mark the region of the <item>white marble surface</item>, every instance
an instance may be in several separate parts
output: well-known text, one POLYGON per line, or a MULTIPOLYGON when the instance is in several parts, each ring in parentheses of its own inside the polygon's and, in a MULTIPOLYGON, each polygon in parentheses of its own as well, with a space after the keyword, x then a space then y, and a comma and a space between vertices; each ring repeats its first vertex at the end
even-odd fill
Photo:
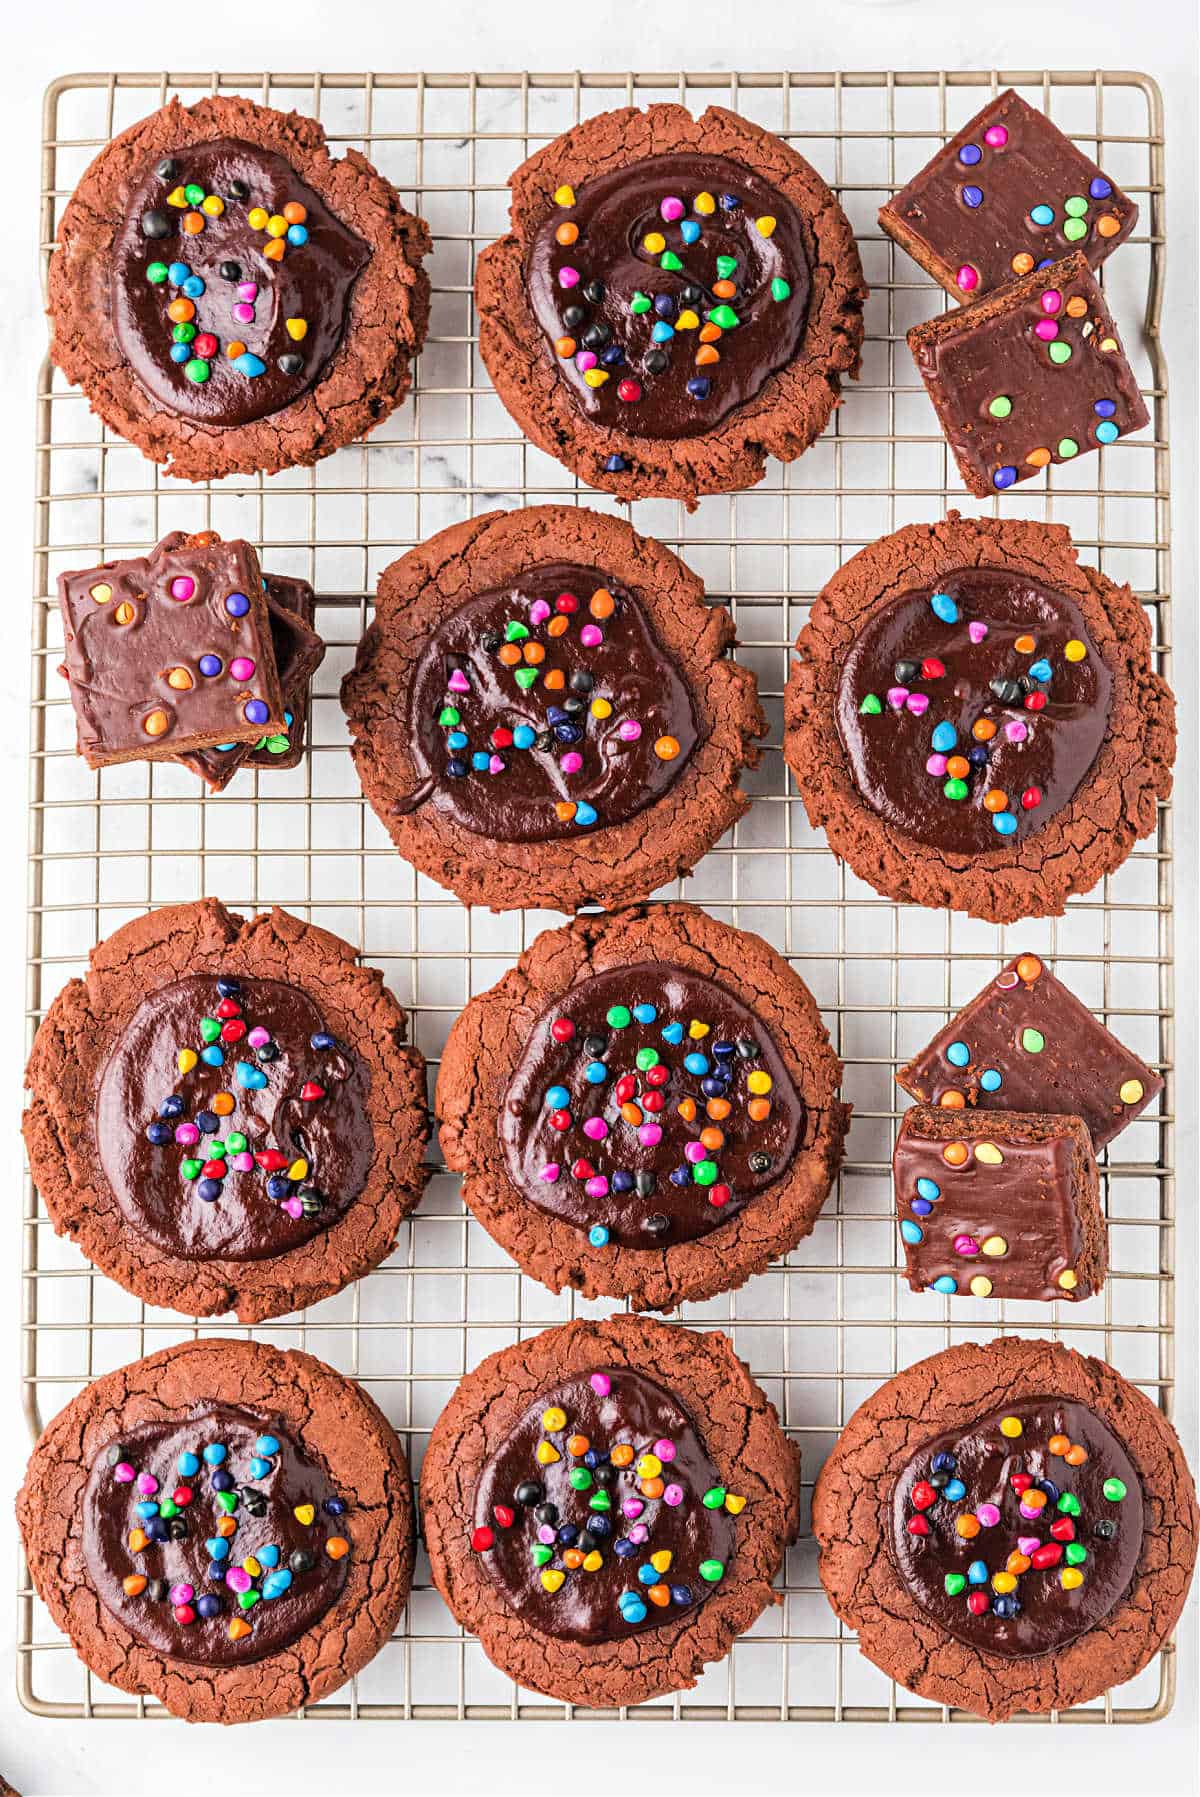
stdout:
MULTIPOLYGON (((8 1216, 0 1240, 0 1500, 5 1506, 20 1477, 27 1444, 17 1401, 19 1143, 14 1142, 22 1035, 27 629, 34 378, 43 343, 36 275, 36 194, 41 95, 47 81, 65 71, 108 68, 333 69, 576 68, 947 68, 1110 67, 1148 70, 1165 90, 1171 257, 1164 337, 1171 366, 1175 499, 1176 681, 1184 730, 1177 787, 1179 937, 1180 1427, 1196 1461, 1196 1074, 1196 697, 1197 210, 1196 205, 1195 0, 1156 0, 1140 10, 1121 0, 997 1, 987 6, 936 0, 831 0, 812 8, 766 0, 740 7, 703 0, 667 7, 533 4, 382 7, 365 0, 296 0, 261 13, 220 0, 184 11, 125 0, 104 7, 63 0, 52 11, 25 4, 6 27, 5 184, 7 250, 0 267, 0 379, 5 427, 0 463, 9 621, 0 662, 0 700, 11 723, 0 741, 0 804, 5 834, 0 899, 8 926, 0 979, 10 1025, 0 1052, 0 1134, 8 1216)), ((10 1622, 0 1627, 0 1771, 25 1794, 178 1792, 321 1793, 525 1791, 552 1778, 563 1790, 609 1785, 702 1794, 812 1790, 987 1793, 1035 1788, 1048 1779, 1081 1792, 1127 1790, 1149 1777, 1160 1794, 1194 1790, 1196 1755, 1196 1600, 1181 1635, 1179 1697, 1172 1717, 1148 1730, 1044 1729, 734 1726, 551 1725, 266 1724, 249 1731, 187 1730, 183 1724, 64 1723, 29 1717, 16 1704, 10 1622)), ((0 1530, 0 1615, 10 1618, 16 1531, 0 1530)))

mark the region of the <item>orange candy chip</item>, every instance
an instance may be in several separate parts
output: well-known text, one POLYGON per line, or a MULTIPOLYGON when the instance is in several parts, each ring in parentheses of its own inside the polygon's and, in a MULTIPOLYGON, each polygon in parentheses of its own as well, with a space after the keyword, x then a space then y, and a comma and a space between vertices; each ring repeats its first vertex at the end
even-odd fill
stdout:
POLYGON ((1114 236, 1118 233, 1121 227, 1120 220, 1115 216, 1110 214, 1101 216, 1098 220, 1096 228, 1100 236, 1107 238, 1114 236))
POLYGON ((697 1113, 697 1109, 694 1099, 689 1097, 681 1100, 678 1106, 678 1113, 685 1121, 690 1122, 694 1120, 697 1113))
POLYGON ((573 1434, 566 1443, 568 1453, 575 1457, 581 1457, 587 1453, 590 1445, 589 1440, 584 1434, 573 1434))
POLYGON ((182 223, 183 229, 187 234, 196 235, 202 232, 205 228, 205 219, 202 213, 191 211, 185 214, 182 223))
POLYGON ((546 626, 547 634, 554 638, 565 634, 569 627, 569 619, 562 615, 556 615, 550 619, 546 626))
POLYGON ((148 1579, 142 1575, 131 1575, 123 1579, 122 1584, 125 1594, 132 1597, 140 1594, 147 1587, 148 1579))
POLYGON ((946 762, 946 772, 952 778, 965 779, 970 771, 970 765, 967 759, 961 756, 952 756, 946 762))
POLYGON ((592 596, 589 602, 589 611, 594 618, 605 619, 611 616, 615 609, 615 602, 610 592, 603 588, 596 591, 592 596))
POLYGON ((706 1103, 706 1115, 714 1121, 722 1121, 730 1115, 732 1106, 728 1100, 715 1098, 706 1103))
POLYGON ((576 339, 565 335, 555 340, 556 353, 563 358, 568 358, 574 355, 577 347, 576 339))
POLYGON ((942 1152, 943 1158, 949 1166, 963 1166, 969 1158, 969 1147, 963 1142, 952 1142, 945 1145, 942 1152))
POLYGON ((194 684, 191 674, 186 668, 180 666, 171 669, 167 676, 168 685, 175 690, 184 691, 191 690, 194 684))
POLYGON ((771 1107, 769 1099, 756 1097, 750 1100, 747 1105, 748 1114, 753 1121, 764 1121, 770 1114, 771 1107))
POLYGON ((1047 1445, 1049 1453, 1054 1456, 1064 1456, 1071 1444, 1068 1436, 1056 1434, 1049 1438, 1047 1445))
POLYGON ((514 643, 505 643, 498 652, 498 658, 503 665, 514 666, 522 660, 520 648, 514 643))
POLYGON ((1025 459, 1028 464, 1034 467, 1045 467, 1051 460, 1050 451, 1043 447, 1032 449, 1028 454, 1025 459))
POLYGON ((546 689, 556 691, 564 689, 566 684, 565 673, 560 669, 552 669, 546 672, 543 684, 546 689))
POLYGON ((236 1641, 243 1639, 251 1634, 251 1625, 240 1617, 235 1617, 230 1622, 228 1630, 229 1639, 236 1641))
POLYGON ((349 1542, 339 1536, 331 1536, 325 1543, 325 1552, 331 1559, 338 1560, 345 1556, 349 1551, 349 1542))
POLYGON ((955 1522, 956 1533, 963 1539, 973 1539, 981 1532, 981 1524, 974 1514, 968 1513, 959 1516, 955 1522))
POLYGON ((949 1090, 942 1094, 938 1102, 940 1108, 953 1109, 965 1109, 965 1099, 962 1093, 956 1090, 949 1090))
POLYGON ((556 241, 562 246, 569 246, 575 243, 579 236, 578 226, 570 221, 565 221, 557 227, 555 234, 556 241))
POLYGON ((1023 956, 1018 959, 1016 966, 1016 972, 1021 980, 1028 983, 1036 982, 1042 971, 1042 964, 1035 956, 1023 956))
POLYGON ((995 722, 988 718, 982 717, 975 721, 972 727, 972 734, 976 740, 981 742, 988 741, 996 735, 997 729, 995 722))
POLYGON ((670 1601, 670 1591, 668 1585, 657 1583, 649 1587, 647 1594, 651 1601, 658 1607, 666 1607, 670 1601))
POLYGON ((281 238, 273 238, 264 246, 263 254, 266 259, 278 261, 283 259, 285 252, 285 240, 281 238))
POLYGON ((195 315, 195 307, 192 301, 182 296, 170 302, 167 308, 167 315, 173 322, 184 323, 192 321, 195 315))
POLYGON ((522 651, 525 662, 531 665, 541 664, 545 657, 545 648, 541 643, 534 641, 526 641, 523 645, 522 651))
POLYGON ((634 1457, 634 1449, 626 1444, 621 1444, 614 1447, 610 1452, 610 1460, 613 1465, 619 1467, 624 1467, 630 1464, 634 1457))
POLYGON ((307 218, 307 209, 302 203, 293 201, 287 203, 283 208, 282 216, 288 224, 297 224, 304 223, 307 218))
POLYGON ((152 737, 157 737, 166 733, 170 726, 170 721, 165 711, 157 709, 147 715, 143 722, 143 728, 146 734, 152 737))

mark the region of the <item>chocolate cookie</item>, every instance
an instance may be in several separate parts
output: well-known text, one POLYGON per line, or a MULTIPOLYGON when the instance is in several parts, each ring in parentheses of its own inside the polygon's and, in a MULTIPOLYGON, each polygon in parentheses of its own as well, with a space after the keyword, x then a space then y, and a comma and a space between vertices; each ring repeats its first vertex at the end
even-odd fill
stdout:
POLYGON ((1131 234, 1138 217, 1137 205, 1036 108, 1010 88, 990 100, 879 212, 879 225, 956 299, 973 298, 1080 249, 1094 268, 1131 234))
POLYGON ((393 1249, 398 1224, 417 1203, 424 1183, 422 1156, 428 1133, 422 1056, 402 1041, 406 1019, 375 969, 359 966, 349 944, 278 909, 247 921, 208 899, 156 911, 125 925, 92 951, 89 974, 60 991, 38 1031, 25 1079, 34 1096, 24 1118, 24 1132, 33 1175, 58 1233, 70 1235, 97 1266, 147 1302, 198 1316, 233 1310, 244 1323, 281 1315, 326 1297, 379 1263, 393 1249))
POLYGON ((1015 1713, 1067 1709, 1135 1676, 1169 1636, 1187 1597, 1200 1523, 1191 1476, 1172 1426, 1145 1396, 1107 1364, 1047 1341, 1008 1339, 949 1348, 893 1377, 855 1412, 816 1482, 812 1525, 820 1545, 820 1578, 839 1617, 857 1631, 862 1652, 892 1678, 922 1696, 1000 1722, 1015 1713))
POLYGON ((339 1688, 383 1647, 408 1597, 414 1557, 413 1496, 403 1451, 388 1421, 361 1388, 309 1355, 226 1337, 183 1343, 111 1372, 86 1387, 47 1427, 34 1450, 16 1506, 29 1566, 38 1593, 87 1666, 107 1684, 155 1699, 188 1721, 244 1722, 282 1716, 339 1688))
POLYGON ((954 1111, 976 1106, 983 1110, 1078 1113, 1086 1124, 1097 1151, 1130 1125, 1163 1090, 1163 1080, 1113 1036, 1035 954, 1024 953, 1011 959, 998 975, 894 1077, 904 1090, 921 1102, 954 1111))
POLYGON ((436 1103, 446 1164, 464 1175, 463 1196, 475 1215, 527 1273, 550 1287, 629 1299, 635 1309, 661 1309, 736 1288, 811 1231, 840 1163, 849 1110, 835 1096, 842 1072, 811 994, 785 961, 758 936, 729 927, 688 904, 668 904, 579 919, 561 930, 544 933, 495 987, 471 1001, 452 1029, 441 1063, 436 1103))
POLYGON ((703 585, 673 554, 616 518, 569 507, 539 507, 517 512, 493 512, 439 533, 389 566, 380 580, 376 617, 341 688, 358 771, 367 797, 403 856, 468 904, 574 909, 590 900, 611 906, 644 896, 691 868, 749 806, 737 779, 760 756, 755 740, 766 732, 754 675, 728 658, 735 631, 727 610, 705 606, 703 585))
POLYGON ((825 828, 830 848, 877 891, 895 899, 960 910, 995 923, 1062 912, 1066 901, 1121 865, 1136 840, 1156 827, 1157 803, 1169 794, 1175 742, 1172 693, 1152 667, 1148 622, 1133 593, 1079 562, 1065 527, 1043 523, 961 518, 953 511, 944 523, 906 527, 861 551, 842 567, 821 594, 799 639, 785 698, 785 751, 813 825, 825 828))
POLYGON ((805 160, 773 134, 720 107, 695 119, 680 106, 662 104, 598 114, 537 151, 512 176, 511 234, 483 251, 475 277, 481 354, 501 400, 529 438, 590 484, 626 499, 675 496, 693 507, 699 494, 740 490, 763 479, 767 454, 794 461, 821 433, 839 399, 842 374, 857 375, 867 292, 851 228, 829 187, 805 160))
POLYGON ((893 1155, 894 1190, 910 1288, 919 1292, 1027 1301, 1083 1301, 1102 1290, 1108 1264, 1106 1223, 1100 1206, 1095 1155, 1086 1124, 1077 1116, 1019 1112, 964 1113, 917 1105, 905 1113, 893 1155))
POLYGON ((492 1662, 523 1686, 589 1709, 634 1704, 693 1684, 706 1663, 720 1658, 773 1599, 771 1585, 799 1525, 799 1449, 784 1437, 774 1409, 723 1336, 619 1315, 603 1322, 572 1321, 490 1356, 463 1380, 433 1429, 422 1472, 423 1527, 435 1584, 461 1624, 476 1634, 492 1662))
POLYGON ((221 95, 184 108, 177 99, 119 135, 94 159, 63 214, 49 280, 53 360, 107 425, 178 477, 195 481, 310 464, 366 433, 402 401, 410 384, 410 364, 423 345, 431 288, 420 264, 431 248, 427 225, 405 210, 394 190, 354 148, 335 161, 317 121, 221 95))

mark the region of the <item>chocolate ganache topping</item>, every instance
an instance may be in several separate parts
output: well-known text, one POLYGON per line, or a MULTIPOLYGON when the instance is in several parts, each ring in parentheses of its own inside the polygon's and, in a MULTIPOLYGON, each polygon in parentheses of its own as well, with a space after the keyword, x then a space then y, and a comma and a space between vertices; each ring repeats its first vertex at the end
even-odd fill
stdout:
POLYGON ((111 299, 117 347, 148 393, 173 414, 214 427, 238 427, 286 408, 315 384, 343 338, 354 282, 370 260, 370 247, 344 226, 280 155, 246 141, 224 138, 184 147, 147 169, 129 201, 129 212, 114 242, 111 299))
POLYGON ((770 377, 794 359, 804 337, 811 277, 800 216, 784 196, 750 169, 724 157, 681 153, 649 158, 586 181, 577 196, 568 185, 556 190, 556 209, 533 239, 525 272, 530 302, 578 410, 593 422, 652 439, 675 439, 702 434, 757 397, 770 377))
POLYGON ((418 663, 410 698, 411 753, 420 780, 406 807, 433 802, 462 827, 500 841, 544 841, 623 822, 663 797, 688 761, 701 735, 689 686, 659 641, 638 598, 598 569, 557 562, 532 569, 518 584, 476 596, 450 615, 430 639, 418 663))
POLYGON ((102 1166, 124 1215, 137 1232, 174 1256, 255 1260, 284 1252, 311 1238, 344 1212, 366 1183, 375 1145, 366 1107, 371 1075, 365 1066, 329 1034, 311 997, 294 986, 270 979, 195 974, 155 991, 142 1003, 111 1052, 98 1083, 95 1124, 102 1166))
POLYGON ((648 963, 608 971, 576 985, 537 1019, 510 1082, 500 1117, 501 1143, 509 1178, 532 1204, 585 1232, 591 1244, 653 1249, 697 1239, 726 1222, 784 1175, 807 1129, 806 1107, 774 1043, 758 1018, 723 986, 679 966, 648 963))
POLYGON ((1101 1417, 1080 1403, 1047 1396, 1017 1401, 965 1428, 949 1431, 924 1444, 900 1474, 891 1503, 890 1555, 918 1605, 954 1637, 976 1650, 1016 1658, 1054 1651, 1107 1618, 1129 1589, 1140 1555, 1143 1533, 1143 1500, 1138 1474, 1121 1444, 1101 1417))
POLYGON ((351 1549, 345 1504, 325 1476, 273 1420, 247 1409, 218 1406, 131 1429, 101 1452, 90 1471, 84 1494, 83 1552, 90 1582, 105 1609, 136 1638, 157 1653, 195 1664, 221 1666, 257 1661, 295 1642, 329 1609, 345 1585, 351 1549))
POLYGON ((837 702, 838 727, 858 791, 870 807, 909 837, 948 853, 979 854, 1033 835, 1072 799, 1094 763, 1107 731, 1112 691, 1112 675, 1091 641, 1075 601, 1017 573, 982 568, 958 570, 944 577, 939 588, 907 591, 869 620, 857 636, 842 669, 837 702))
POLYGON ((662 1626, 696 1609, 728 1574, 736 1548, 736 1519, 747 1499, 725 1488, 692 1419, 675 1398, 652 1380, 622 1367, 582 1374, 539 1397, 483 1468, 475 1493, 471 1543, 514 1612, 526 1623, 556 1638, 594 1644, 662 1626))

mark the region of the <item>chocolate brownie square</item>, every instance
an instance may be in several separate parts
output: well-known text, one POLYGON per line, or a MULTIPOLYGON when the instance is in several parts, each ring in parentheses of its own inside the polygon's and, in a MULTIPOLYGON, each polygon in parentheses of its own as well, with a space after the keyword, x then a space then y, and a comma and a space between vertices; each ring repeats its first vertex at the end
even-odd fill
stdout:
POLYGON ((997 290, 973 304, 944 314, 910 330, 906 338, 966 487, 983 498, 1035 476, 1050 463, 1064 463, 1146 425, 1149 417, 1102 295, 1082 253, 1077 253, 997 290))
POLYGON ((148 555, 61 575, 57 583, 64 629, 66 674, 77 721, 79 751, 93 768, 136 759, 164 759, 226 741, 256 742, 264 732, 283 727, 283 708, 259 563, 253 549, 243 541, 223 542, 208 533, 190 539, 173 532, 148 555))
POLYGON ((1162 1090, 1163 1081, 1115 1038, 1035 954, 1023 954, 1015 958, 895 1076, 900 1086, 921 1103, 959 1112, 967 1106, 994 1111, 1035 1111, 1076 1114, 1085 1120, 1095 1148, 1102 1148, 1130 1124, 1162 1090))
POLYGON ((879 225, 956 299, 972 299, 1079 249, 1095 268, 1132 232, 1139 213, 1136 205, 1040 111, 1010 89, 992 99, 879 211, 879 225))
POLYGON ((308 690, 311 677, 324 658, 325 643, 311 627, 315 611, 315 598, 311 585, 298 578, 264 574, 272 640, 284 707, 284 729, 265 734, 255 744, 228 742, 176 758, 202 777, 213 791, 223 791, 240 767, 293 768, 303 757, 308 690))
POLYGON ((1097 1169, 1090 1135, 1081 1117, 1025 1112, 981 1114, 918 1106, 905 1113, 893 1158, 894 1188, 910 1286, 913 1290, 1018 1300, 1084 1300, 1102 1289, 1107 1266, 1106 1227, 1099 1204, 1097 1169))

